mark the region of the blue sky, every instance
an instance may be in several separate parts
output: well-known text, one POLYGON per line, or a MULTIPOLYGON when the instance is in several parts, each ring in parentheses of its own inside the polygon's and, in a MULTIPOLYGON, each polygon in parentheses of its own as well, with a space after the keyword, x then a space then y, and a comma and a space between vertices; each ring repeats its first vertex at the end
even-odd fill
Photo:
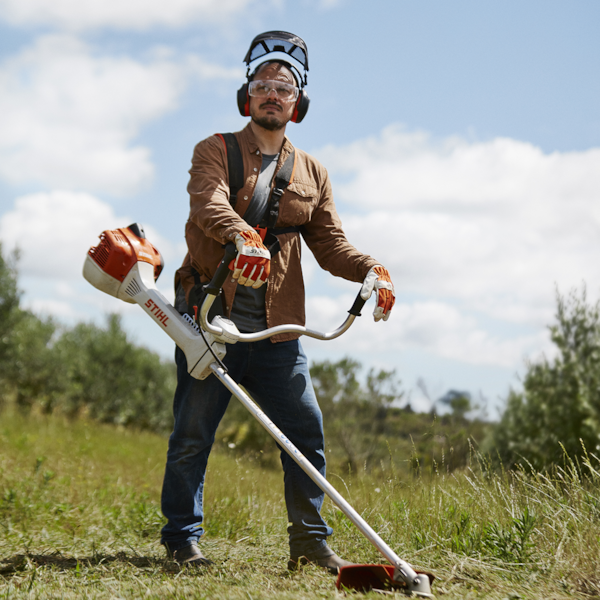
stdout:
MULTIPOLYGON (((309 46, 311 107, 304 123, 287 128, 292 141, 321 160, 331 174, 338 205, 350 241, 391 269, 399 301, 389 322, 375 324, 366 315, 346 337, 332 343, 305 342, 314 360, 350 355, 369 367, 395 369, 413 405, 423 408, 450 389, 466 390, 487 400, 491 417, 510 387, 518 387, 525 360, 552 354, 546 327, 553 318, 556 287, 563 293, 585 281, 592 300, 598 297, 598 252, 600 244, 600 5, 593 1, 554 2, 297 0, 172 0, 0 0, 0 238, 5 248, 21 247, 20 279, 25 305, 68 323, 92 319, 100 323, 107 312, 120 311, 132 338, 169 357, 173 346, 139 310, 98 293, 80 278, 84 254, 102 230, 141 221, 168 263, 159 286, 169 296, 173 274, 185 252, 182 232, 187 215, 187 172, 194 143, 212 133, 238 130, 247 122, 236 112, 235 93, 244 78, 243 57, 254 35, 278 28, 300 34, 309 46)), ((324 275, 305 252, 309 324, 326 329, 337 326, 358 287, 324 275)))

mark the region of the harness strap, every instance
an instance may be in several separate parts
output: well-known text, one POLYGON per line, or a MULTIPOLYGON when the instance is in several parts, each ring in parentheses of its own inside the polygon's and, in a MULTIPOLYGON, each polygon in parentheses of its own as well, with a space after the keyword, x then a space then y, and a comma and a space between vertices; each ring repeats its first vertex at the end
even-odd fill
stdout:
POLYGON ((278 220, 280 200, 285 190, 293 179, 296 165, 296 153, 294 148, 291 153, 275 176, 275 180, 273 188, 270 195, 266 210, 260 223, 260 227, 265 227, 269 229, 274 229, 278 220))
POLYGON ((226 133, 222 134, 216 134, 224 143, 227 156, 229 177, 230 201, 232 208, 235 208, 237 200, 237 194, 244 184, 244 177, 243 160, 240 147, 237 139, 233 133, 226 133))
MULTIPOLYGON (((293 180, 296 166, 296 153, 294 148, 274 178, 274 185, 270 195, 265 212, 259 225, 255 227, 261 238, 270 251, 271 256, 275 256, 281 249, 277 236, 287 233, 299 232, 301 227, 295 226, 280 228, 275 227, 279 213, 279 202, 285 190, 293 180)), ((225 147, 227 157, 229 177, 230 199, 231 207, 235 208, 238 193, 245 183, 243 159, 240 147, 236 136, 232 133, 218 133, 225 147)), ((199 284, 199 276, 193 268, 195 280, 199 284)))
POLYGON ((257 229, 262 238, 263 231, 265 234, 263 240, 263 242, 270 252, 272 259, 281 249, 280 241, 278 236, 288 233, 297 232, 301 230, 301 226, 291 226, 284 228, 263 229, 257 228, 257 229))

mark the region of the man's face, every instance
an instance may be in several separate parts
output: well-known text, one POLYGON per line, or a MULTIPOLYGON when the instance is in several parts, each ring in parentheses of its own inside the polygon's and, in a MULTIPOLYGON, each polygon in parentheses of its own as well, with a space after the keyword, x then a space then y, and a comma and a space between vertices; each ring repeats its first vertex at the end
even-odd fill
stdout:
MULTIPOLYGON (((250 113, 253 122, 267 130, 274 131, 284 128, 287 123, 292 117, 295 104, 295 100, 283 101, 277 97, 274 91, 271 91, 267 97, 262 98, 251 96, 249 105, 250 113)), ((273 81, 279 81, 296 86, 293 75, 287 67, 278 63, 272 63, 261 67, 254 77, 254 80, 273 81)))

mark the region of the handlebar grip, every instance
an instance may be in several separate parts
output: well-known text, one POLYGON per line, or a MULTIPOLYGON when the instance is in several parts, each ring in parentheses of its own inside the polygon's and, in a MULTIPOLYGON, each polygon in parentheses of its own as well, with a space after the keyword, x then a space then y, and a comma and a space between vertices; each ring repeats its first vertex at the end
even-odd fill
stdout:
POLYGON ((229 266, 230 262, 235 258, 237 251, 235 244, 232 242, 228 242, 225 246, 225 253, 211 281, 204 289, 206 293, 215 296, 219 295, 221 289, 230 271, 229 266))
POLYGON ((361 293, 360 290, 350 310, 348 311, 350 315, 357 316, 361 316, 361 311, 365 304, 367 300, 361 297, 361 293))

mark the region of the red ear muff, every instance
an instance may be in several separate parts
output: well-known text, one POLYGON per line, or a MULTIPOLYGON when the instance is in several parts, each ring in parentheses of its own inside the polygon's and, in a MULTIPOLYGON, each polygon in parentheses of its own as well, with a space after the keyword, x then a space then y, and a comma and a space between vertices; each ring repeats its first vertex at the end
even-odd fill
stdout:
POLYGON ((244 83, 241 87, 237 92, 237 103, 239 111, 242 116, 246 117, 250 116, 249 103, 248 83, 244 83))
POLYGON ((295 106, 291 121, 295 123, 299 123, 303 120, 307 113, 310 104, 310 100, 305 90, 301 89, 295 106))

